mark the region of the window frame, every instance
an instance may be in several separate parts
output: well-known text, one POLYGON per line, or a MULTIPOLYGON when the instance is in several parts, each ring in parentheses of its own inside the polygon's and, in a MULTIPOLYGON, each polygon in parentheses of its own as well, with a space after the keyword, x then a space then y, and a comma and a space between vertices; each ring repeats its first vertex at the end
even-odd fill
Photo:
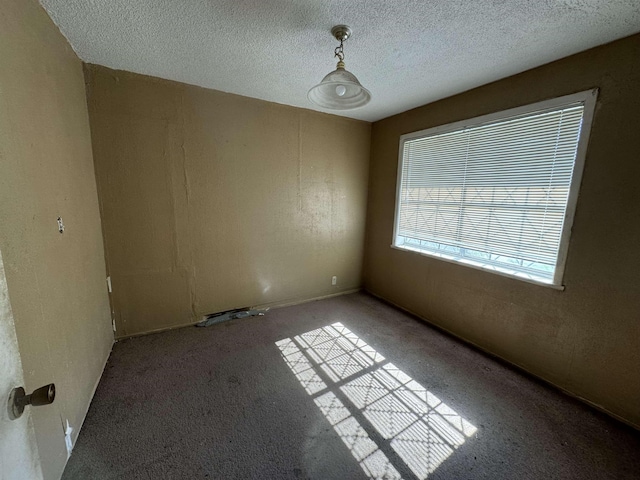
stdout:
POLYGON ((434 259, 472 268, 518 280, 564 291, 563 282, 569 244, 582 177, 591 128, 595 111, 599 89, 593 88, 587 90, 526 105, 429 128, 401 135, 399 141, 393 233, 391 248, 407 252, 411 252, 434 259), (550 283, 502 271, 471 261, 457 259, 410 247, 396 245, 398 233, 402 178, 404 159, 404 148, 407 141, 448 133, 531 115, 555 110, 580 103, 584 106, 582 122, 576 152, 575 163, 571 180, 553 279, 550 283))

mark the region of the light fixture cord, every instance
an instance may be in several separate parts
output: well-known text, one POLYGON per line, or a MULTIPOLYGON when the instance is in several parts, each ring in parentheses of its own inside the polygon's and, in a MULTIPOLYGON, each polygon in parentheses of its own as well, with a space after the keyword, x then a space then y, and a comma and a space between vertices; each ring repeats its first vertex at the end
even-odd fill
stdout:
POLYGON ((340 62, 343 62, 344 58, 343 44, 343 40, 340 40, 340 44, 339 46, 335 48, 335 57, 338 57, 340 62))

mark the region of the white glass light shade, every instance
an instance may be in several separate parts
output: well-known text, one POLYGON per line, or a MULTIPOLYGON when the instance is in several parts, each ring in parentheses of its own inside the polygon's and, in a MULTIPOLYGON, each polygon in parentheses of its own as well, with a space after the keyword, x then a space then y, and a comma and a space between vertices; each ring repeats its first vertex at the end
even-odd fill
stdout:
POLYGON ((351 73, 339 66, 337 69, 325 76, 319 84, 311 88, 308 93, 308 99, 312 102, 324 108, 336 110, 348 110, 366 105, 371 100, 371 95, 369 91, 361 85, 357 78, 351 73))

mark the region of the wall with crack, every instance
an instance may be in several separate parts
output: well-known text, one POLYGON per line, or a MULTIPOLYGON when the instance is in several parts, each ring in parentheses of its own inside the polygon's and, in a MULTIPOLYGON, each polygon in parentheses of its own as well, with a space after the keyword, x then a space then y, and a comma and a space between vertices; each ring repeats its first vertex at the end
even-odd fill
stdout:
MULTIPOLYGON (((27 392, 53 382, 56 386, 56 398, 52 405, 29 409, 35 431, 36 442, 44 480, 59 479, 67 460, 65 428, 67 420, 74 430, 71 440, 76 439, 113 343, 100 220, 92 154, 82 63, 36 0, 2 0, 0 9, 0 246, 6 275, 7 289, 24 375, 24 386, 27 392), (63 217, 65 228, 63 235, 58 229, 57 217, 63 217)), ((0 477, 37 479, 32 473, 5 473, 0 459, 0 477)), ((0 377, 10 375, 10 367, 0 360, 0 377)), ((6 412, 7 392, 0 392, 1 408, 6 412)), ((0 350, 9 351, 0 338, 0 350)), ((0 437, 8 432, 2 424, 0 437)))
POLYGON ((116 316, 117 336, 122 337, 199 322, 203 314, 247 306, 286 303, 352 290, 361 286, 370 139, 370 123, 338 117, 88 64, 85 70, 97 183, 101 208, 108 271, 113 283, 112 305, 116 316), (335 274, 337 286, 330 285, 335 274))

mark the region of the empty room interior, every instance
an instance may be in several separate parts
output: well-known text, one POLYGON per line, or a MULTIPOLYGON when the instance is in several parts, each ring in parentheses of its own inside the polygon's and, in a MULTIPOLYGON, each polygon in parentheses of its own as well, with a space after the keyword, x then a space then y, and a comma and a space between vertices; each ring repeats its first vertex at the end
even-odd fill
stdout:
POLYGON ((288 0, 133 0, 0 0, 0 395, 0 478, 8 480, 109 479, 640 479, 640 3, 627 0, 480 1, 288 0))

